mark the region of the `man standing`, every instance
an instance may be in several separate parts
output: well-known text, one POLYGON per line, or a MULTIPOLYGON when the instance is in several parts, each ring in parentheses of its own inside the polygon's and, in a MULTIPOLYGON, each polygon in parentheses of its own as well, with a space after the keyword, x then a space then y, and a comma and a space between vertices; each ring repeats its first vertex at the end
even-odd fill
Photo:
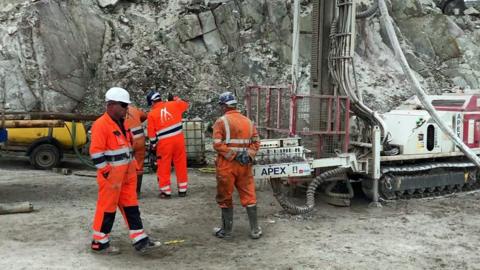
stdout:
POLYGON ((127 125, 130 129, 132 133, 133 137, 133 147, 135 159, 137 163, 137 184, 136 188, 137 196, 139 196, 141 192, 141 187, 142 183, 145 154, 145 139, 144 130, 142 124, 147 118, 147 114, 141 110, 131 105, 128 106, 128 110, 125 121, 127 125))
POLYGON ((136 251, 143 253, 161 246, 160 242, 152 241, 145 232, 143 226, 139 210, 136 191, 136 162, 133 156, 133 137, 124 120, 127 112, 127 106, 131 103, 129 93, 122 88, 114 87, 108 90, 105 96, 106 102, 106 113, 96 120, 92 127, 91 136, 90 154, 93 162, 97 168, 98 199, 93 224, 93 237, 91 248, 93 252, 104 254, 119 254, 119 249, 111 246, 109 237, 115 218, 117 206, 119 208, 129 229, 129 234, 136 251))
POLYGON ((147 129, 150 142, 156 150, 157 158, 157 173, 160 191, 159 197, 163 199, 169 199, 171 196, 170 175, 172 160, 174 165, 177 182, 178 192, 180 197, 186 197, 188 185, 187 164, 187 160, 184 136, 182 130, 182 115, 188 108, 189 104, 177 97, 171 97, 167 102, 162 102, 158 92, 150 92, 146 99, 152 103, 152 108, 147 117, 148 121, 147 129))
POLYGON ((213 128, 213 147, 217 151, 216 166, 217 192, 216 200, 221 209, 222 217, 222 226, 214 229, 214 235, 219 238, 231 238, 232 234, 233 220, 233 210, 232 195, 235 186, 240 196, 240 202, 246 209, 250 225, 250 236, 253 240, 261 237, 262 233, 261 229, 258 225, 257 218, 256 195, 252 169, 252 162, 260 146, 260 141, 258 133, 251 120, 241 114, 236 108, 237 104, 237 100, 231 92, 223 92, 219 98, 219 103, 224 115, 217 120, 213 128))

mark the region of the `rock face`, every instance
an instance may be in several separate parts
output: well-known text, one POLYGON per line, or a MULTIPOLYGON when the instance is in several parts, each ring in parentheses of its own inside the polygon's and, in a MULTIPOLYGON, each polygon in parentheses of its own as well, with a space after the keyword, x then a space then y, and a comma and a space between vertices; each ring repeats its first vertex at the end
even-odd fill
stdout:
MULTIPOLYGON (((219 92, 227 90, 234 91, 241 97, 247 84, 289 84, 292 22, 291 0, 232 0, 218 1, 184 0, 180 1, 148 0, 119 1, 109 0, 47 0, 37 1, 1 0, 0 8, 0 94, 5 91, 10 110, 78 111, 84 113, 97 113, 103 110, 103 96, 108 87, 119 86, 128 89, 137 105, 146 107, 145 94, 151 88, 157 88, 165 95, 170 92, 191 100, 192 106, 188 116, 212 119, 216 113, 214 100, 219 92)), ((473 9, 459 16, 446 16, 431 0, 394 0, 390 7, 407 59, 429 93, 439 93, 452 87, 467 88, 480 88, 480 19, 473 9)), ((357 39, 355 67, 358 85, 364 93, 366 102, 375 109, 386 111, 411 95, 407 82, 390 48, 377 17, 357 21, 357 39)), ((312 32, 311 25, 311 1, 302 1, 300 24, 301 87, 303 92, 308 92, 312 32)))
POLYGON ((13 74, 8 74, 7 69, 2 69, 7 93, 10 110, 27 110, 68 111, 75 107, 84 97, 86 89, 93 77, 95 67, 102 57, 102 42, 105 31, 104 23, 89 6, 80 4, 76 1, 70 1, 66 3, 51 1, 39 1, 29 5, 23 6, 20 13, 21 17, 16 24, 9 25, 6 32, 2 29, 2 45, 3 49, 0 57, 1 67, 13 66, 13 74))

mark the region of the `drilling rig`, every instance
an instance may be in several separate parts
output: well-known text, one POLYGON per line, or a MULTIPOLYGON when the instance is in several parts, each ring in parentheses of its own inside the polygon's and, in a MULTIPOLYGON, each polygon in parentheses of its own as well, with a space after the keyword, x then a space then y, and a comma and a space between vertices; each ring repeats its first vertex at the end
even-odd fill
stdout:
POLYGON ((408 65, 399 45, 384 0, 377 0, 365 10, 358 11, 353 0, 314 0, 312 15, 312 52, 310 93, 298 93, 295 84, 287 86, 249 86, 245 91, 247 114, 257 125, 263 139, 254 164, 254 175, 256 179, 269 179, 275 196, 282 207, 289 212, 295 214, 307 213, 313 209, 318 187, 326 201, 338 205, 349 205, 354 193, 352 182, 359 182, 365 195, 371 199, 374 206, 379 206, 382 200, 417 198, 442 195, 480 188, 478 176, 480 145, 480 94, 426 95, 408 65), (387 30, 390 42, 416 95, 399 108, 383 114, 378 114, 363 103, 362 92, 356 85, 353 61, 355 42, 355 20, 369 17, 379 13, 382 22, 387 30), (283 190, 282 186, 300 184, 306 187, 306 205, 297 205, 290 200, 283 190))

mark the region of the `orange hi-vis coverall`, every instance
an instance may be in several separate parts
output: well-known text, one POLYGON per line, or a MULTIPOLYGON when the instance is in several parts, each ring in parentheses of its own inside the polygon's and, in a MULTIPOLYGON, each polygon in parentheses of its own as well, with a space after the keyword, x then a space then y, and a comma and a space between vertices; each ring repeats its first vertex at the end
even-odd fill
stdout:
POLYGON ((121 123, 117 123, 106 113, 96 120, 91 129, 91 135, 90 156, 97 169, 98 197, 95 216, 93 223, 93 239, 97 242, 104 244, 109 242, 109 236, 114 222, 117 207, 119 208, 129 229, 129 234, 134 244, 148 236, 144 231, 138 205, 136 187, 137 176, 136 173, 136 162, 133 156, 133 137, 127 125, 123 122, 123 128, 120 128, 121 123))
POLYGON ((143 170, 144 166, 145 152, 145 136, 142 124, 147 118, 147 114, 141 110, 133 106, 129 105, 128 110, 125 121, 127 126, 129 127, 132 133, 133 137, 133 147, 135 159, 137 163, 137 175, 143 175, 144 171, 143 170))
POLYGON ((165 194, 171 195, 170 175, 172 159, 174 166, 176 175, 178 190, 180 192, 186 192, 188 187, 187 160, 185 142, 184 136, 182 130, 182 114, 187 110, 189 105, 187 102, 175 97, 173 101, 161 102, 154 103, 152 109, 148 114, 148 123, 147 127, 148 135, 151 144, 156 145, 157 163, 158 164, 157 173, 160 191, 165 194))
POLYGON ((252 121, 242 114, 237 110, 230 110, 217 120, 213 127, 213 137, 214 141, 213 146, 218 153, 216 161, 217 194, 216 201, 221 208, 233 208, 232 197, 235 186, 239 194, 241 205, 245 207, 251 205, 256 205, 256 200, 255 185, 253 177, 252 164, 242 165, 234 159, 238 151, 246 150, 249 156, 253 159, 260 146, 260 141, 258 133, 252 121))

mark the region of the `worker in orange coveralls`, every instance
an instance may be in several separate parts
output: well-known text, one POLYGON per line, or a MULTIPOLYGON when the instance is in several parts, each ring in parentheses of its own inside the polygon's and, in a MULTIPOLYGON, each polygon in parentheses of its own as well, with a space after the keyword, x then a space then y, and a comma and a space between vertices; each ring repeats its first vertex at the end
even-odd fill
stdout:
POLYGON ((136 191, 136 162, 133 156, 133 137, 130 130, 124 121, 127 111, 127 106, 131 103, 129 93, 122 88, 114 87, 106 92, 106 113, 96 120, 92 127, 91 136, 90 154, 93 162, 97 168, 98 199, 93 224, 93 239, 90 247, 94 253, 103 254, 119 254, 119 249, 110 245, 109 237, 115 218, 117 206, 119 208, 129 229, 129 234, 136 252, 143 253, 153 250, 161 245, 161 243, 150 239, 144 230, 139 210, 136 191))
POLYGON ((177 97, 170 95, 167 101, 162 101, 159 92, 150 92, 146 101, 152 104, 152 108, 147 117, 148 121, 147 127, 148 135, 151 145, 156 148, 157 160, 157 173, 160 191, 159 197, 163 199, 169 199, 172 193, 170 180, 172 160, 175 170, 179 197, 186 197, 188 185, 187 162, 186 149, 184 136, 182 130, 182 114, 188 109, 189 104, 177 97))
POLYGON ((239 194, 241 205, 246 208, 247 213, 250 225, 250 236, 253 240, 262 237, 262 231, 257 222, 257 214, 255 186, 252 168, 252 162, 260 146, 260 141, 258 133, 251 120, 244 116, 236 109, 237 101, 234 95, 230 92, 225 92, 220 95, 219 102, 224 115, 217 120, 213 127, 213 147, 217 151, 216 166, 217 192, 216 200, 221 209, 222 219, 222 226, 213 229, 216 237, 224 239, 232 237, 233 217, 233 209, 232 196, 235 186, 239 194))
POLYGON ((144 170, 145 148, 145 137, 144 130, 142 124, 147 118, 147 114, 141 110, 129 104, 127 114, 125 120, 126 124, 130 129, 132 133, 133 137, 133 147, 135 159, 137 163, 137 184, 136 186, 137 196, 139 196, 141 192, 141 188, 144 170))

